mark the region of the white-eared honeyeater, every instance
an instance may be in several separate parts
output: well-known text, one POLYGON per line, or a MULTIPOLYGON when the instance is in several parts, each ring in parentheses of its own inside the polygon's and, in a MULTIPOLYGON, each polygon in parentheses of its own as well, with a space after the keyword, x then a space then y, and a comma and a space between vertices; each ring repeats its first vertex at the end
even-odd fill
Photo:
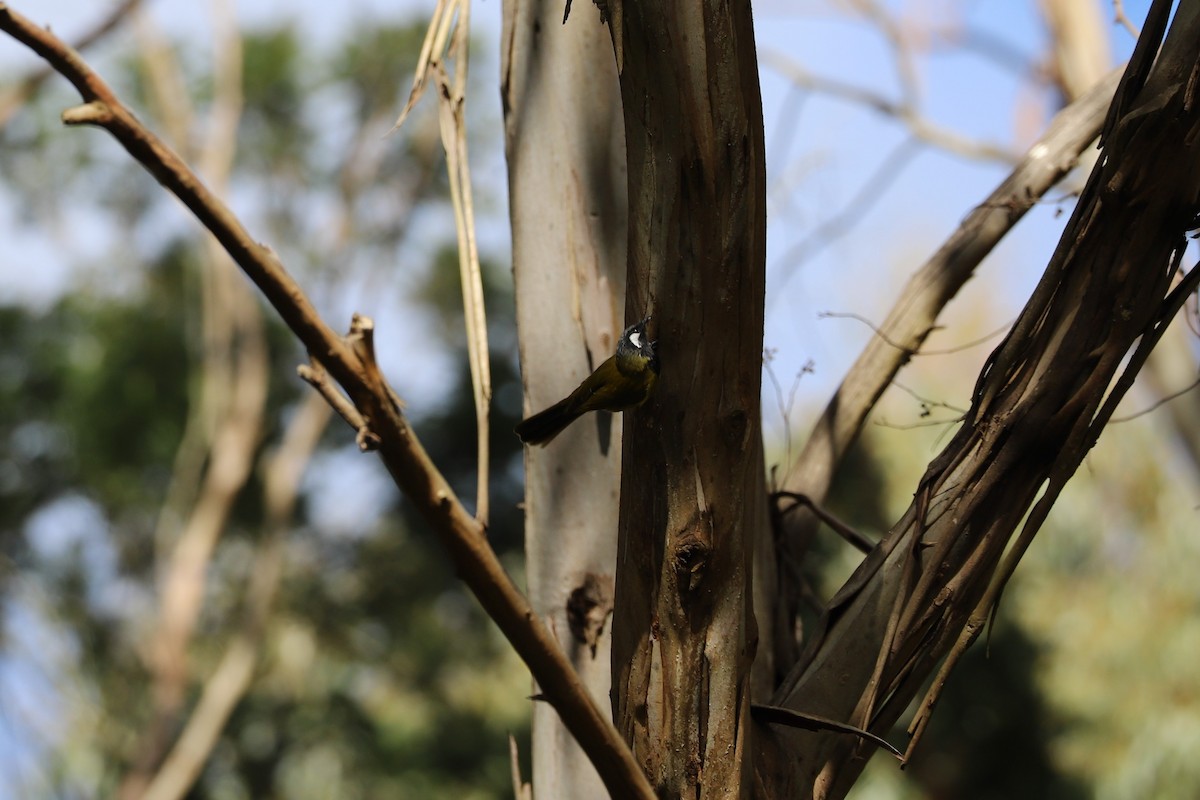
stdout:
POLYGON ((606 360, 567 397, 543 411, 524 420, 516 426, 516 433, 524 443, 545 445, 582 414, 593 410, 622 411, 639 406, 648 398, 656 382, 659 366, 654 344, 646 336, 648 317, 626 329, 618 342, 616 353, 606 360))

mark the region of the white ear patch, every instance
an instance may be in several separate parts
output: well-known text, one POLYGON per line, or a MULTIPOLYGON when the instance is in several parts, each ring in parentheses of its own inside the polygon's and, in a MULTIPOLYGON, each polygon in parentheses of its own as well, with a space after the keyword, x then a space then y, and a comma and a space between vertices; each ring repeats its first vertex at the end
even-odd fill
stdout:
POLYGON ((642 348, 641 335, 638 331, 635 331, 630 334, 629 338, 634 347, 640 349, 642 348))

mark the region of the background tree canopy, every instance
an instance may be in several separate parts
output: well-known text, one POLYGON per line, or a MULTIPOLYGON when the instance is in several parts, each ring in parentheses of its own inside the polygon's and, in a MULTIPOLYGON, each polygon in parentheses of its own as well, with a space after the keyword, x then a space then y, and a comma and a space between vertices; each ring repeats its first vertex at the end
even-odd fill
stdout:
MULTIPOLYGON (((100 134, 63 129, 58 114, 77 100, 55 77, 25 97, 17 92, 36 65, 4 40, 0 113, 0 433, 0 782, 27 797, 134 796, 197 706, 238 636, 249 631, 259 647, 257 665, 189 797, 511 797, 510 733, 528 772, 529 673, 459 582, 443 551, 380 469, 338 424, 315 423, 316 444, 293 479, 297 502, 278 517, 274 455, 300 427, 311 391, 295 374, 306 354, 281 324, 221 281, 204 236, 152 179, 100 134), (199 582, 203 599, 189 627, 182 678, 154 648, 162 626, 163 586, 219 470, 221 431, 245 430, 249 471, 228 493, 199 582), (263 397, 238 400, 252 373, 261 346, 263 397), (278 583, 265 581, 278 542, 278 583)), ((226 108, 237 107, 225 174, 226 195, 262 241, 279 253, 330 320, 368 312, 380 327, 380 357, 432 458, 463 498, 475 496, 474 417, 449 197, 433 104, 419 106, 401 133, 390 137, 428 20, 362 6, 317 26, 301 12, 284 19, 249 4, 238 34, 181 29, 171 3, 145 3, 86 54, 146 123, 196 159, 211 155, 226 108)), ((1031 142, 1069 91, 1053 56, 1062 40, 1036 3, 828 3, 756 8, 766 107, 770 214, 764 431, 768 467, 785 464, 871 328, 849 319, 818 319, 824 310, 877 318, 904 277, 1007 169, 1007 158, 1031 142), (849 85, 887 85, 890 110, 849 85), (968 142, 919 135, 932 122, 968 142)), ((1199 589, 1192 576, 1198 467, 1194 393, 1162 407, 1112 426, 1070 485, 1006 594, 988 648, 975 647, 955 673, 918 758, 904 775, 890 763, 873 763, 860 785, 863 797, 1193 797, 1200 789, 1200 712, 1193 671, 1200 654, 1199 589)), ((918 475, 966 404, 992 332, 1011 320, 1057 237, 1066 198, 1037 209, 951 309, 943 329, 885 397, 830 497, 829 510, 876 539, 908 504, 918 475)), ((500 153, 494 10, 479 6, 469 118, 493 379, 490 543, 522 582, 522 450, 510 430, 522 413, 500 153)), ((862 557, 839 539, 822 533, 804 565, 807 625, 862 557)), ((1195 305, 1177 327, 1183 369, 1157 368, 1127 401, 1131 415, 1195 380, 1195 305)), ((88 4, 62 3, 43 20, 68 37, 99 13, 88 4)), ((1114 26, 1104 48, 1126 58, 1134 39, 1114 26)), ((591 6, 574 8, 569 24, 596 24, 591 6)), ((1140 22, 1147 3, 1126 2, 1125 13, 1140 22)), ((1111 16, 1112 4, 1095 0, 1093 13, 1111 16)))

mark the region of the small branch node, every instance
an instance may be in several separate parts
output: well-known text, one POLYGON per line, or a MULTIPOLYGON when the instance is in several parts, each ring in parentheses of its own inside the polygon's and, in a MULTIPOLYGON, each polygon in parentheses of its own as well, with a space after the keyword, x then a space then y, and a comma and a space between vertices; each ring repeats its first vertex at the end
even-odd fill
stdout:
POLYGON ((106 103, 98 100, 65 109, 61 115, 61 121, 66 125, 94 125, 103 127, 112 123, 114 116, 111 107, 106 103))
POLYGON ((365 424, 358 428, 356 436, 356 442, 360 450, 365 453, 376 451, 381 444, 381 437, 372 432, 365 424))
POLYGON ((373 319, 367 316, 356 313, 352 316, 351 325, 347 340, 356 354, 368 369, 376 368, 376 356, 373 338, 374 334, 374 324, 373 319))
POLYGON ((394 411, 398 413, 404 409, 405 404, 384 378, 378 366, 374 338, 374 322, 371 317, 356 313, 352 317, 351 326, 346 340, 362 364, 368 384, 378 394, 386 398, 394 411))

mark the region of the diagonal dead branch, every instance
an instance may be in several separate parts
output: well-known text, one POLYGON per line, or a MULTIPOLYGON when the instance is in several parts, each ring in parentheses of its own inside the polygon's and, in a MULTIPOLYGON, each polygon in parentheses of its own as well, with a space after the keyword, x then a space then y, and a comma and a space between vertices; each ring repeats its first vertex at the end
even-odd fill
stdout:
POLYGON ((592 700, 553 637, 508 576, 487 541, 483 525, 468 513, 429 457, 387 388, 373 385, 357 355, 318 314, 307 296, 270 249, 254 240, 230 209, 216 197, 172 150, 146 129, 84 61, 57 37, 0 3, 0 28, 39 54, 78 89, 85 104, 63 113, 67 124, 91 124, 105 128, 121 145, 183 203, 218 240, 261 291, 296 336, 338 382, 380 439, 379 455, 398 486, 442 541, 462 578, 529 667, 542 690, 595 765, 612 795, 621 797, 652 798, 653 792, 639 765, 607 717, 592 700))
MULTIPOLYGON (((982 260, 1044 193, 1070 170, 1078 156, 1098 135, 1109 102, 1121 75, 1115 71, 1083 97, 1056 115, 1045 134, 1032 146, 1012 173, 971 213, 940 249, 912 276, 883 323, 848 372, 816 424, 801 453, 792 464, 781 488, 823 501, 839 463, 861 431, 871 410, 911 355, 918 350, 935 325, 939 313, 971 276, 982 260)), ((784 546, 793 552, 783 563, 798 563, 816 526, 816 517, 801 510, 785 519, 784 546)), ((780 641, 779 663, 793 663, 798 655, 787 642, 780 641)), ((781 626, 789 631, 794 627, 785 620, 781 626)))
MULTIPOLYGON (((1031 511, 1013 545, 1006 553, 985 593, 979 600, 925 695, 908 730, 912 737, 903 758, 908 762, 925 733, 934 708, 954 667, 988 622, 993 624, 1002 594, 1016 568, 1047 516, 1058 492, 1070 476, 1070 470, 1060 470, 1050 478, 1050 486, 1031 511)), ((1140 338, 1132 355, 1105 401, 1092 420, 1090 436, 1093 442, 1098 438, 1105 425, 1114 420, 1112 414, 1171 322, 1190 294, 1200 286, 1200 269, 1193 268, 1184 279, 1163 301, 1158 316, 1146 334, 1140 338)), ((1178 248, 1176 270, 1184 249, 1178 248)))

